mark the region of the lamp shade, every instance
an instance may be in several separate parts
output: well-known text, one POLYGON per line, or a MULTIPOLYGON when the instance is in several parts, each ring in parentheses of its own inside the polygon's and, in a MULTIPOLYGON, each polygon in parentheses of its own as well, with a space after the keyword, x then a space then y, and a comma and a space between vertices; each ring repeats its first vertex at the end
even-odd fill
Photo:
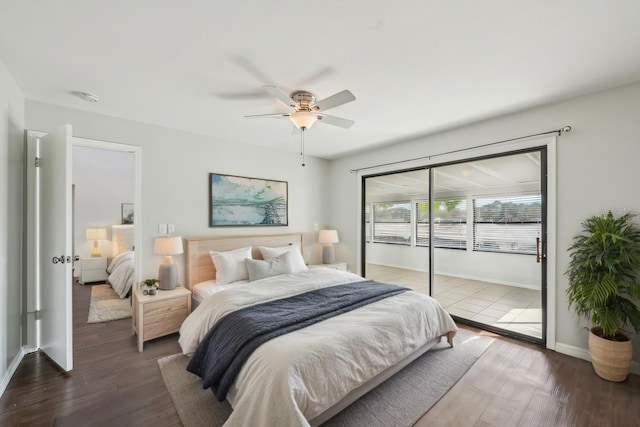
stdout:
POLYGON ((183 253, 183 247, 182 238, 179 236, 168 236, 164 237, 156 237, 154 241, 154 253, 160 255, 175 255, 183 253))
POLYGON ((300 129, 308 129, 314 124, 317 119, 317 114, 309 111, 297 111, 290 114, 289 117, 296 127, 300 129))
POLYGON ((105 240, 107 235, 107 231, 106 228, 87 228, 86 231, 86 240, 105 240))
POLYGON ((328 244, 337 243, 339 242, 337 230, 320 230, 318 239, 318 243, 324 244, 328 244))

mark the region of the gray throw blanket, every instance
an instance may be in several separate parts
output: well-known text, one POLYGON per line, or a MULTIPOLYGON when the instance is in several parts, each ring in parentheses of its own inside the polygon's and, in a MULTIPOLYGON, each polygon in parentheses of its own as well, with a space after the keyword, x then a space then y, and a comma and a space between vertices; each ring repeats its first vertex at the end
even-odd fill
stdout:
POLYGON ((212 327, 197 349, 188 365, 187 370, 203 378, 203 388, 211 388, 219 402, 224 400, 231 385, 245 362, 256 348, 265 342, 279 336, 308 326, 323 320, 374 302, 409 290, 408 288, 371 281, 362 281, 323 288, 279 300, 275 300, 243 308, 228 314, 212 327))

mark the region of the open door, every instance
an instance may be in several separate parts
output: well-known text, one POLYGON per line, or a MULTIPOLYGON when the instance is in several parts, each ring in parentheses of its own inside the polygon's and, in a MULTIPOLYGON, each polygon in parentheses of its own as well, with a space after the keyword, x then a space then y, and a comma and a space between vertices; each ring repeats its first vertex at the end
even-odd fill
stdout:
POLYGON ((71 124, 65 126, 39 139, 38 183, 39 205, 38 238, 40 293, 40 348, 65 371, 70 371, 73 367, 72 322, 72 267, 73 263, 71 233, 71 199, 72 177, 71 173, 72 151, 72 133, 71 124))

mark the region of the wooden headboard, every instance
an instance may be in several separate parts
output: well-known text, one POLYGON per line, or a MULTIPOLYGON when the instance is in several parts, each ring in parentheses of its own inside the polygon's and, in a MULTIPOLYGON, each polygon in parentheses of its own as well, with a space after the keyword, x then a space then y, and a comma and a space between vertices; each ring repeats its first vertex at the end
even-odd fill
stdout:
POLYGON ((298 245, 303 250, 303 234, 284 234, 280 235, 271 235, 220 237, 204 237, 184 238, 186 268, 185 266, 186 280, 186 288, 191 289, 193 285, 208 280, 214 280, 216 275, 215 268, 210 255, 210 251, 227 251, 252 246, 252 255, 254 259, 262 259, 258 246, 276 247, 290 245, 298 245))

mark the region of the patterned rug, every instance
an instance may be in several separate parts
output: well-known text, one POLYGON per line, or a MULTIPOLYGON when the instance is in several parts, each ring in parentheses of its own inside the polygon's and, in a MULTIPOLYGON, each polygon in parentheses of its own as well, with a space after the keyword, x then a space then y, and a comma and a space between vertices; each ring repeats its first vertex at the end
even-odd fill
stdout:
POLYGON ((93 285, 91 291, 91 298, 87 323, 99 323, 131 317, 131 305, 130 298, 120 299, 117 294, 110 285, 93 285))

